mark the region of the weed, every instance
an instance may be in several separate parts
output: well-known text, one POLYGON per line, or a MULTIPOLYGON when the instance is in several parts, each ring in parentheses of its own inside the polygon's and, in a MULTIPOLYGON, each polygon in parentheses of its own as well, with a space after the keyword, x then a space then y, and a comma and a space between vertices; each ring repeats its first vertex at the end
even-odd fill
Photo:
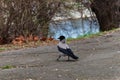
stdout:
POLYGON ((11 69, 16 67, 11 65, 7 65, 0 68, 3 69, 11 69))

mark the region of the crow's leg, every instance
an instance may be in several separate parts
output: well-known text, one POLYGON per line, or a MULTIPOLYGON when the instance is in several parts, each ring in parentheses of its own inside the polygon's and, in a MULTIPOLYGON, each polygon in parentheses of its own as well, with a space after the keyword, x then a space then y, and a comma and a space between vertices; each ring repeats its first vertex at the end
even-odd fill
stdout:
POLYGON ((61 57, 61 55, 59 55, 57 59, 58 62, 61 57))
POLYGON ((70 58, 68 55, 68 60, 69 62, 70 58))

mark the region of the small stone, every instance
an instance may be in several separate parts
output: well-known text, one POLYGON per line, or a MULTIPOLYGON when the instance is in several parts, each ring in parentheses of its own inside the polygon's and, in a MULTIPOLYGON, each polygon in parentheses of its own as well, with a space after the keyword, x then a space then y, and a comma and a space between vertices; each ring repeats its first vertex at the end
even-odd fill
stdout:
POLYGON ((109 67, 111 69, 114 67, 109 67))
POLYGON ((42 79, 42 77, 39 78, 42 79))
POLYGON ((120 51, 117 51, 117 53, 120 53, 120 51))
POLYGON ((68 72, 70 70, 65 70, 65 72, 68 72))
POLYGON ((46 74, 46 72, 43 72, 43 74, 46 74))
POLYGON ((54 71, 58 71, 60 69, 55 68, 57 69, 52 70, 54 71))
POLYGON ((26 80, 34 80, 30 78, 28 79, 26 80))
POLYGON ((63 77, 61 76, 63 75, 58 75, 59 78, 63 77))
POLYGON ((93 50, 96 50, 94 47, 93 50))

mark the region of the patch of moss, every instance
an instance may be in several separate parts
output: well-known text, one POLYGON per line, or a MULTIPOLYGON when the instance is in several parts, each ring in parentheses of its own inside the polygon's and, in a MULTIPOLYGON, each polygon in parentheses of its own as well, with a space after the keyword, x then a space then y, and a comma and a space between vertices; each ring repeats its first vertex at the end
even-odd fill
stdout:
POLYGON ((5 50, 7 49, 5 48, 0 48, 0 51, 5 50))
POLYGON ((11 69, 16 67, 11 65, 7 65, 0 68, 3 69, 11 69))

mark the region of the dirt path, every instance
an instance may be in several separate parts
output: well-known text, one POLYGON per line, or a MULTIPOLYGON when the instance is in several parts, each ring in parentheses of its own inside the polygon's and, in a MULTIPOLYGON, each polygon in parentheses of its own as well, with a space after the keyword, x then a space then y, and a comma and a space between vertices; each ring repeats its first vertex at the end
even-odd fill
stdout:
POLYGON ((66 61, 67 58, 61 58, 63 59, 59 62, 56 61, 57 56, 58 52, 56 46, 52 46, 33 48, 20 50, 5 52, 1 52, 0 55, 0 80, 120 80, 120 31, 117 31, 108 35, 98 37, 84 40, 76 41, 75 42, 70 44, 71 48, 74 50, 75 54, 79 56, 81 58, 77 61, 66 61), (6 65, 11 65, 14 67, 10 69, 2 69, 3 66, 8 66, 6 65))

